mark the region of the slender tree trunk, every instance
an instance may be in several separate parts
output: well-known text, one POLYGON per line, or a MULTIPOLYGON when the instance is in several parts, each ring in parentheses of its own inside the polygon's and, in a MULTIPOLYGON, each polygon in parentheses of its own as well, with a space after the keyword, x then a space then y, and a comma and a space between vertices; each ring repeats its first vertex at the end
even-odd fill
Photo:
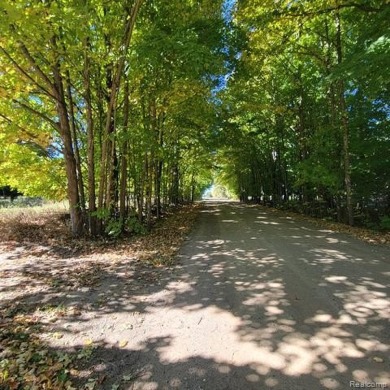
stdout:
POLYGON ((115 174, 113 171, 116 165, 115 162, 116 155, 114 142, 110 140, 111 136, 115 131, 114 115, 117 103, 117 98, 123 73, 127 53, 129 48, 132 35, 135 24, 136 18, 143 0, 136 0, 130 12, 127 16, 125 20, 123 40, 123 50, 114 70, 113 78, 111 78, 109 91, 110 91, 107 108, 106 122, 103 134, 103 141, 101 159, 101 163, 100 184, 98 200, 98 207, 103 208, 106 201, 105 207, 111 207, 112 184, 115 179, 115 174))
MULTIPOLYGON (((116 210, 118 203, 118 184, 119 178, 118 161, 117 150, 116 146, 117 142, 115 140, 110 143, 110 150, 108 158, 107 170, 108 174, 107 184, 106 201, 106 206, 110 211, 111 215, 115 209, 116 210)), ((115 125, 114 123, 112 133, 116 132, 115 131, 115 125)))
POLYGON ((192 204, 195 200, 195 179, 194 174, 192 171, 191 178, 191 188, 190 201, 192 204))
POLYGON ((145 190, 145 199, 146 205, 145 203, 146 211, 145 209, 146 215, 146 224, 149 229, 151 226, 151 220, 152 214, 151 216, 152 206, 152 180, 151 163, 150 164, 151 159, 149 155, 149 153, 148 152, 145 158, 145 185, 146 183, 145 190))
POLYGON ((137 205, 138 211, 137 209, 138 215, 138 220, 141 224, 143 221, 144 201, 145 176, 145 172, 141 172, 143 171, 141 170, 140 176, 138 179, 137 199, 137 205))
POLYGON ((85 198, 84 183, 81 165, 80 151, 79 151, 77 135, 76 126, 76 122, 74 112, 74 103, 72 95, 70 76, 69 70, 66 73, 66 93, 69 104, 70 124, 70 128, 73 141, 73 147, 76 164, 78 181, 79 190, 80 198, 80 207, 83 213, 85 212, 85 198))
MULTIPOLYGON (((348 224, 352 226, 354 224, 353 213, 352 195, 351 172, 350 162, 349 139, 349 122, 345 96, 345 90, 344 81, 340 79, 338 82, 339 104, 341 119, 343 146, 343 157, 344 179, 347 208, 348 224)), ((336 45, 338 64, 341 64, 343 60, 342 41, 341 21, 339 12, 336 12, 336 19, 337 32, 336 37, 336 45)))
MULTIPOLYGON (((329 127, 333 130, 336 135, 336 139, 338 148, 335 152, 334 158, 340 159, 340 168, 344 171, 341 153, 342 153, 342 142, 340 129, 339 116, 340 108, 338 105, 338 94, 337 83, 331 82, 327 95, 328 97, 329 110, 328 121, 329 127)), ((332 74, 332 70, 334 66, 334 37, 331 35, 328 17, 325 20, 325 28, 327 48, 326 56, 324 62, 324 66, 326 74, 328 77, 332 74)), ((336 220, 339 222, 345 222, 345 218, 343 218, 342 201, 342 197, 340 192, 341 188, 338 187, 334 197, 333 207, 336 214, 336 220)), ((344 182, 340 186, 345 189, 344 182)))
MULTIPOLYGON (((56 92, 56 108, 59 119, 61 136, 64 146, 64 155, 67 178, 67 188, 70 211, 72 235, 76 237, 83 234, 83 221, 81 209, 80 210, 79 185, 77 175, 77 167, 73 147, 72 137, 65 97, 63 82, 60 70, 60 65, 58 61, 53 67, 54 84, 56 92)), ((56 42, 53 37, 52 42, 55 48, 56 42)))
POLYGON ((156 175, 155 192, 156 200, 155 202, 157 210, 156 211, 156 217, 159 219, 161 216, 161 208, 162 210, 161 201, 161 185, 162 181, 163 163, 162 159, 159 159, 156 164, 156 175))
POLYGON ((120 178, 119 201, 119 213, 120 219, 123 225, 126 218, 126 205, 127 183, 127 171, 128 161, 127 157, 128 149, 128 143, 129 142, 125 141, 122 148, 122 153, 120 157, 120 178))
POLYGON ((90 234, 93 236, 97 235, 96 199, 95 176, 95 156, 94 125, 91 99, 90 76, 90 60, 88 55, 90 44, 88 37, 85 44, 84 65, 84 86, 86 106, 87 132, 87 155, 88 177, 88 198, 89 220, 89 224, 90 234))
POLYGON ((177 162, 175 162, 172 171, 172 178, 171 197, 171 203, 174 203, 172 204, 177 205, 179 202, 179 170, 177 162))
MULTIPOLYGON (((128 143, 126 135, 123 143, 120 165, 120 191, 119 195, 120 213, 120 218, 122 225, 122 229, 124 228, 124 224, 126 217, 126 200, 127 178, 127 171, 128 161, 127 157, 128 149, 128 143)), ((129 112, 129 85, 126 80, 124 91, 124 108, 123 112, 124 118, 124 132, 128 132, 129 112)))
POLYGON ((155 138, 153 145, 153 153, 154 157, 153 159, 154 183, 154 205, 156 208, 156 216, 158 220, 161 215, 161 183, 162 177, 163 161, 160 155, 163 145, 163 128, 164 114, 157 115, 156 99, 154 96, 151 102, 151 129, 152 133, 155 138))

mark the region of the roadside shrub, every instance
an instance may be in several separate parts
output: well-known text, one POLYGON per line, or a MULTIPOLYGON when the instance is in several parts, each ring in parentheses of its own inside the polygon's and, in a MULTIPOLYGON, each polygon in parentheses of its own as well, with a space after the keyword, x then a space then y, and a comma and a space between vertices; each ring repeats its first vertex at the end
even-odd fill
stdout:
POLYGON ((381 218, 380 223, 380 229, 386 231, 390 231, 390 216, 385 216, 381 218))
POLYGON ((140 234, 146 234, 147 232, 147 230, 145 226, 135 217, 131 217, 127 219, 126 224, 126 228, 129 233, 140 234))

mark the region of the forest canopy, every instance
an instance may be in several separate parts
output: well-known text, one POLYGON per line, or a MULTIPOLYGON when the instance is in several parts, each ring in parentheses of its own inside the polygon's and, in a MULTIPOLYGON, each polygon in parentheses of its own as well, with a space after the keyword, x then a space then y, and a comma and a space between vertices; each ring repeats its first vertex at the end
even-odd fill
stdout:
POLYGON ((385 225, 390 207, 389 133, 390 29, 390 7, 383 1, 309 0, 287 1, 135 0, 127 2, 83 1, 14 1, 0 0, 0 186, 9 185, 28 195, 57 199, 69 199, 72 233, 96 235, 134 229, 137 224, 151 225, 153 218, 159 218, 165 206, 197 199, 213 182, 225 186, 240 199, 287 207, 321 216, 328 216, 348 223, 373 221, 385 225))
POLYGON ((237 1, 234 22, 244 40, 237 65, 229 78, 228 88, 221 92, 223 110, 220 130, 223 146, 219 151, 222 182, 233 187, 244 202, 249 197, 257 201, 291 208, 321 217, 330 217, 346 223, 381 223, 389 225, 390 189, 389 72, 385 71, 390 65, 390 6, 382 1, 277 1, 237 1))

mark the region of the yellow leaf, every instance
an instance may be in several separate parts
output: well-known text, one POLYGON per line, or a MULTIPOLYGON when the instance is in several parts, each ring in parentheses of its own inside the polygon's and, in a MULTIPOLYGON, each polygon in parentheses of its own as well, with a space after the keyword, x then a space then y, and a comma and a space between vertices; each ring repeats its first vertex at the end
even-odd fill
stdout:
POLYGON ((93 344, 93 340, 89 338, 84 340, 84 345, 89 346, 93 344))

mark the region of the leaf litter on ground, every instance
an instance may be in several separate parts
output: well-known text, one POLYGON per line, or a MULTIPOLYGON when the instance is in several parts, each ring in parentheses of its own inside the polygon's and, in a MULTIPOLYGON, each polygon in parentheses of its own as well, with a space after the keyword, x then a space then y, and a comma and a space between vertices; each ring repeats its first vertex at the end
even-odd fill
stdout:
MULTIPOLYGON (((82 346, 77 350, 61 350, 50 345, 50 341, 60 340, 63 336, 62 331, 50 328, 59 319, 67 319, 75 321, 89 308, 88 302, 78 305, 66 303, 66 297, 69 292, 81 290, 91 291, 99 287, 104 275, 124 273, 130 284, 137 288, 136 282, 146 285, 156 283, 159 275, 153 270, 173 265, 175 255, 181 244, 189 232, 197 216, 201 205, 186 205, 178 208, 156 223, 150 232, 142 236, 119 239, 115 241, 100 240, 92 241, 85 239, 72 240, 65 226, 59 224, 56 215, 45 215, 27 219, 18 218, 13 227, 8 221, 0 220, 0 232, 5 232, 0 247, 0 271, 1 281, 4 286, 0 295, 2 302, 0 306, 0 388, 6 390, 30 389, 35 390, 46 389, 50 390, 95 389, 105 380, 105 376, 80 378, 81 367, 88 364, 88 360, 93 358, 96 347, 92 339, 86 338, 87 344, 82 346), (138 263, 142 272, 137 273, 138 281, 132 279, 133 273, 125 268, 138 263), (41 334, 50 334, 52 339, 44 338, 41 334), (34 296, 42 296, 39 302, 34 300, 34 296)), ((126 348, 127 340, 118 340, 118 347, 126 348)), ((130 381, 134 376, 126 376, 118 381, 130 381)), ((101 302, 99 307, 104 307, 105 298, 100 296, 101 302)))

